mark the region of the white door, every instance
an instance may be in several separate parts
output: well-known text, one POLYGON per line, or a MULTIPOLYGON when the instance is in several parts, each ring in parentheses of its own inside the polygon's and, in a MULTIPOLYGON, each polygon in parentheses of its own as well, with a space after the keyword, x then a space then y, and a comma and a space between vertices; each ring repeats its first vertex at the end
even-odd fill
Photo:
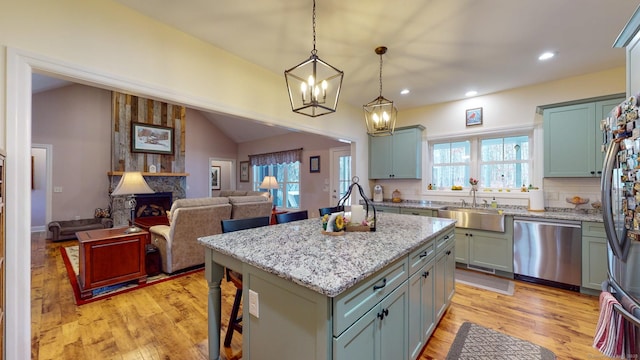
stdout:
MULTIPOLYGON (((330 200, 331 206, 336 206, 338 202, 347 191, 351 183, 351 167, 352 169, 351 160, 351 154, 350 147, 341 147, 339 148, 334 148, 330 149, 331 157, 330 195, 331 199, 330 200)), ((349 200, 344 205, 350 205, 349 200)))

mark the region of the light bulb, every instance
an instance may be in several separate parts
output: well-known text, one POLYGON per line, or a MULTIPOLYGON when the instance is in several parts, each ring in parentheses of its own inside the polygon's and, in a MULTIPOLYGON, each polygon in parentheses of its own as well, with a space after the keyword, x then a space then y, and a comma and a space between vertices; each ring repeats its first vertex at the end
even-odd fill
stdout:
POLYGON ((378 121, 379 123, 379 118, 378 114, 374 112, 372 116, 372 118, 375 124, 377 125, 378 121))
POLYGON ((303 102, 306 101, 306 97, 307 87, 306 83, 302 82, 300 88, 301 88, 302 98, 303 102))
POLYGON ((308 79, 308 81, 309 87, 313 87, 315 81, 314 80, 314 79, 313 75, 310 75, 308 79))
POLYGON ((388 122, 390 118, 388 113, 385 110, 382 115, 382 118, 386 121, 384 122, 388 122))

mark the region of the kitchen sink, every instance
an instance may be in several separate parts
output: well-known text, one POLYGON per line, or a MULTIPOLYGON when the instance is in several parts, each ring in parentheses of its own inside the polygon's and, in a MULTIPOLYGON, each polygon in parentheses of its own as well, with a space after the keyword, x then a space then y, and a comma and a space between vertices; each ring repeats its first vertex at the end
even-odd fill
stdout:
POLYGON ((496 209, 480 208, 447 207, 438 210, 438 217, 447 218, 457 220, 456 227, 461 228, 475 229, 482 230, 500 232, 505 232, 505 216, 496 209))

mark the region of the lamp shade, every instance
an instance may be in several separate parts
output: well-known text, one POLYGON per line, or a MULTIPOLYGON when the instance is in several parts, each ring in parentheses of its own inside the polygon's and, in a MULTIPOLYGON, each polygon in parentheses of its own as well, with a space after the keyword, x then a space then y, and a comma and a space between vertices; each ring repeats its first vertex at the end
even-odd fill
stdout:
POLYGON ((125 172, 119 182, 115 189, 111 194, 115 196, 120 195, 143 194, 154 193, 155 191, 149 187, 143 177, 141 172, 125 172))
POLYGON ((263 181, 259 187, 262 189, 277 189, 279 186, 277 181, 275 177, 273 176, 265 176, 263 180, 263 181))

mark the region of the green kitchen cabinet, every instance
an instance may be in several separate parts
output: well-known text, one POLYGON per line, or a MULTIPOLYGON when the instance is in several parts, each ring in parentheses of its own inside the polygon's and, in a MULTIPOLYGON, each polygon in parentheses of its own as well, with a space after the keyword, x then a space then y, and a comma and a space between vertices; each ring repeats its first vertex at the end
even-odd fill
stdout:
POLYGON ((422 167, 422 134, 423 126, 410 126, 396 129, 393 135, 387 136, 369 136, 369 179, 421 179, 422 167))
POLYGON ((550 108, 544 109, 544 177, 600 177, 603 163, 602 134, 600 128, 600 122, 609 112, 615 106, 624 100, 624 96, 612 99, 550 108))
POLYGON ((403 214, 432 217, 434 216, 433 211, 434 210, 428 209, 424 209, 404 208, 400 208, 400 213, 403 214))
POLYGON ((376 210, 376 212, 382 212, 399 214, 400 213, 400 209, 399 207, 381 206, 374 205, 376 210))
POLYGON ((441 252, 436 254, 434 269, 435 269, 434 296, 434 310, 437 321, 443 316, 455 292, 455 242, 453 238, 451 238, 441 252))
POLYGON ((397 359, 408 359, 408 325, 409 313, 408 286, 406 281, 365 314, 337 338, 334 338, 334 359, 370 359, 374 360, 397 359))
POLYGON ((498 232, 472 229, 456 228, 456 261, 478 267, 488 269, 498 270, 508 272, 513 272, 513 219, 510 215, 505 218, 505 232, 498 232), (463 254, 458 255, 458 248, 463 254), (463 237, 465 240, 458 240, 463 237), (467 251, 466 258, 464 252, 467 251))
POLYGON ((582 287, 600 291, 601 285, 603 281, 607 279, 607 241, 603 223, 593 222, 582 222, 582 287))
POLYGON ((410 359, 414 360, 418 358, 422 349, 431 335, 435 327, 434 300, 434 281, 435 277, 433 260, 426 263, 418 271, 409 278, 409 312, 411 315, 408 322, 409 326, 409 351, 410 359))

